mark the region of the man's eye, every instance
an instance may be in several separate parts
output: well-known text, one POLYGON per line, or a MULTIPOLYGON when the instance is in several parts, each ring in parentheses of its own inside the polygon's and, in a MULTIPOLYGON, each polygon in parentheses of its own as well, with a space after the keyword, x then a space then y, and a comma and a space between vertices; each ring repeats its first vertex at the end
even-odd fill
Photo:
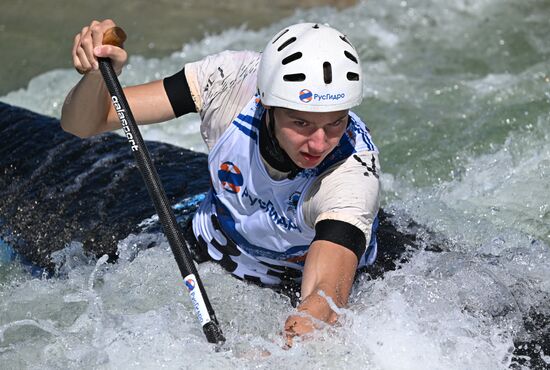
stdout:
POLYGON ((307 125, 307 123, 303 121, 294 121, 294 123, 298 126, 302 127, 306 127, 307 125))

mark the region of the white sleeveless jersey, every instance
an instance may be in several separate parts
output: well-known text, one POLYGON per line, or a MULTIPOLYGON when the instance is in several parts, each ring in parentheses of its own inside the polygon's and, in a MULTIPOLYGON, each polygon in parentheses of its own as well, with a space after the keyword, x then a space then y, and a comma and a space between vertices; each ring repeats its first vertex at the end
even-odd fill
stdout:
MULTIPOLYGON (((332 165, 359 151, 377 151, 366 126, 356 115, 350 112, 349 125, 338 146, 315 168, 302 171, 294 179, 274 180, 269 176, 260 156, 259 143, 259 130, 264 109, 255 96, 222 135, 210 152, 208 161, 212 187, 193 218, 193 231, 201 245, 207 244, 209 255, 237 277, 271 285, 276 285, 289 280, 299 281, 308 248, 314 237, 315 231, 304 222, 302 209, 303 197, 314 179, 332 165)), ((368 249, 360 261, 359 267, 373 263, 376 256, 375 222, 368 249)))

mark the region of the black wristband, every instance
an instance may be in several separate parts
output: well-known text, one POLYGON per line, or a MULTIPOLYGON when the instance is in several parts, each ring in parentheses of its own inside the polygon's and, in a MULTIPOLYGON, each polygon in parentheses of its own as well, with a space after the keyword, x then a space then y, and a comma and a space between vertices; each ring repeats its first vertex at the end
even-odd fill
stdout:
POLYGON ((358 261, 360 260, 366 249, 366 238, 364 233, 358 228, 346 222, 335 220, 321 220, 315 226, 315 237, 312 241, 323 240, 338 244, 352 251, 357 257, 358 261))
POLYGON ((188 83, 185 76, 185 68, 173 75, 163 79, 163 84, 168 97, 176 117, 179 117, 185 114, 193 112, 197 112, 195 104, 192 97, 188 83))

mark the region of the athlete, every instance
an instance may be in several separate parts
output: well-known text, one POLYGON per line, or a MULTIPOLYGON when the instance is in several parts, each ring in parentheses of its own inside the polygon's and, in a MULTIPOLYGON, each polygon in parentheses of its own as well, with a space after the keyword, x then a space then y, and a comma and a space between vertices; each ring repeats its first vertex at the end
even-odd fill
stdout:
MULTIPOLYGON (((198 112, 201 118, 201 134, 209 150, 208 163, 212 187, 196 213, 186 234, 195 261, 214 260, 238 278, 289 292, 296 286, 297 311, 285 321, 284 331, 288 346, 296 335, 306 335, 325 323, 334 324, 339 317, 331 307, 345 307, 357 269, 374 263, 377 251, 376 238, 380 168, 377 149, 365 124, 349 109, 361 103, 363 79, 358 54, 347 38, 337 30, 321 24, 303 23, 287 27, 276 34, 262 53, 247 51, 226 51, 186 65, 178 73, 160 80, 123 89, 137 122, 143 124, 165 121, 190 112, 198 112)), ((93 22, 76 35, 72 52, 75 69, 84 76, 68 95, 63 107, 61 123, 65 130, 83 138, 121 128, 98 68, 97 57, 109 57, 120 75, 128 55, 122 48, 102 44, 103 33, 116 24, 111 20, 93 22)))

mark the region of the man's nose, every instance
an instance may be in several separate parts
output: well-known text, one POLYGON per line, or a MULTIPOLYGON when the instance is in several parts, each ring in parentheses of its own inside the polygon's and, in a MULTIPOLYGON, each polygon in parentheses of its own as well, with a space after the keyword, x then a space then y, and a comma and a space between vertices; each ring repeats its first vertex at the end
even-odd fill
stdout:
POLYGON ((312 134, 309 139, 308 143, 308 147, 310 151, 310 154, 315 155, 320 154, 326 151, 328 147, 328 139, 324 129, 322 128, 317 128, 312 134))

